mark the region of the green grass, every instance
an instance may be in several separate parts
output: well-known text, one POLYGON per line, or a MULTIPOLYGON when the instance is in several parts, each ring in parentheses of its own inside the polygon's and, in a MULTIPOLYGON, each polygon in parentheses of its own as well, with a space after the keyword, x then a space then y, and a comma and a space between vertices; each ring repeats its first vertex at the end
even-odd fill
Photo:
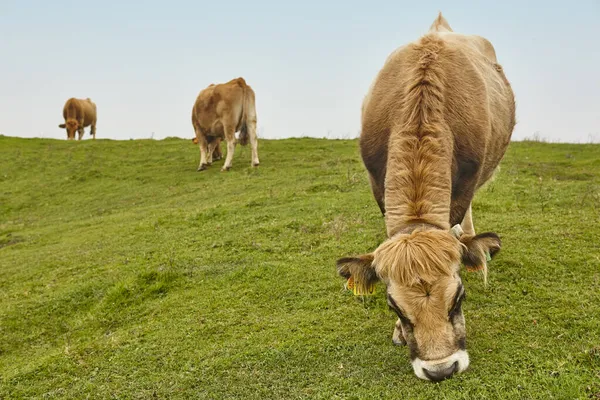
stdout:
POLYGON ((465 373, 438 384, 421 381, 412 372, 407 349, 395 347, 390 340, 395 319, 387 308, 381 283, 374 297, 361 300, 345 290, 335 271, 336 258, 373 250, 385 237, 384 223, 371 194, 355 141, 304 139, 259 141, 260 168, 250 169, 250 149, 237 147, 232 171, 220 173, 221 160, 205 172, 197 173, 198 149, 187 140, 91 141, 74 142, 0 137, 0 398, 137 399, 159 398, 330 399, 408 398, 473 399, 583 399, 600 397, 600 145, 512 143, 497 178, 476 196, 473 208, 477 231, 494 230, 503 237, 503 250, 490 265, 489 287, 484 288, 481 275, 463 272, 468 298, 464 305, 471 365, 465 373))

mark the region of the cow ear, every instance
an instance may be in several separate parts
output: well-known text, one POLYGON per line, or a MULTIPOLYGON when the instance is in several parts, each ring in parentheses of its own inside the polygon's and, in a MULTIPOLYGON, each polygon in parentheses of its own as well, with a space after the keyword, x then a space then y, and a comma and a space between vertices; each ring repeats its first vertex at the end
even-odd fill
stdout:
POLYGON ((379 280, 377 276, 373 262, 374 260, 374 255, 371 253, 355 257, 348 257, 342 258, 337 261, 337 271, 340 276, 346 279, 352 277, 356 285, 360 285, 364 290, 379 280))
POLYGON ((66 128, 66 124, 61 124, 60 123, 59 128, 63 129, 66 128))
POLYGON ((463 245, 462 262, 468 270, 478 270, 485 269, 487 262, 493 258, 501 249, 501 241, 497 234, 490 232, 474 235, 476 236, 463 235, 459 238, 463 245))

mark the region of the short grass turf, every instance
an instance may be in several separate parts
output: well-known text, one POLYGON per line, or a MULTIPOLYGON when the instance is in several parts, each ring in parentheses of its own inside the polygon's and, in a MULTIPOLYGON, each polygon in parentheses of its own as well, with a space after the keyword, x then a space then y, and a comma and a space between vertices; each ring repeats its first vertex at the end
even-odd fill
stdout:
POLYGON ((407 349, 393 346, 391 338, 395 317, 387 307, 381 283, 374 297, 361 299, 346 291, 334 268, 338 257, 372 251, 384 238, 384 222, 371 195, 356 140, 295 139, 259 142, 260 168, 250 168, 250 148, 237 146, 232 171, 220 173, 221 160, 204 172, 196 172, 199 150, 187 139, 77 142, 0 137, 0 398, 137 399, 161 398, 236 399, 369 399, 373 398, 448 399, 577 399, 600 398, 600 146, 513 142, 494 181, 478 193, 473 205, 476 230, 500 233, 504 248, 490 264, 489 286, 485 288, 480 274, 463 272, 468 297, 464 305, 471 366, 465 373, 438 384, 421 381, 411 371, 407 349))

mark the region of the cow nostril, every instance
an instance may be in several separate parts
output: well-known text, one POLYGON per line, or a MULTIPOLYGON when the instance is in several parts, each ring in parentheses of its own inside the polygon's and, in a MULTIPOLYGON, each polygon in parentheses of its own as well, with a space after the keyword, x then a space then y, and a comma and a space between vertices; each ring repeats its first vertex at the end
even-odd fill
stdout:
POLYGON ((455 373, 458 368, 458 362, 454 362, 451 366, 441 370, 431 371, 423 368, 423 372, 427 378, 434 382, 438 382, 451 377, 455 373))

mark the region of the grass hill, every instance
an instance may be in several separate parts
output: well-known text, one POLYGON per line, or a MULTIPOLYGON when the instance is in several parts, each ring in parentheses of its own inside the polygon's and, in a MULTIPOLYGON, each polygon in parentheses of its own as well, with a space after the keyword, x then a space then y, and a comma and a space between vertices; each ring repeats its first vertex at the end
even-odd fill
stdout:
POLYGON ((407 349, 393 346, 391 338, 395 317, 387 307, 381 283, 375 296, 361 300, 345 290, 335 271, 336 258, 373 250, 385 237, 384 223, 371 193, 355 140, 288 139, 259 141, 260 168, 250 169, 250 149, 238 146, 231 172, 220 173, 221 160, 205 172, 196 172, 199 150, 188 140, 84 141, 78 142, 0 137, 0 399, 41 398, 145 399, 158 398, 256 399, 279 398, 533 399, 600 398, 600 146, 513 142, 496 179, 476 196, 473 212, 477 231, 495 230, 503 239, 503 249, 490 265, 489 286, 485 288, 480 274, 462 272, 468 298, 464 304, 471 367, 464 373, 438 385, 418 380, 412 373, 407 349))

